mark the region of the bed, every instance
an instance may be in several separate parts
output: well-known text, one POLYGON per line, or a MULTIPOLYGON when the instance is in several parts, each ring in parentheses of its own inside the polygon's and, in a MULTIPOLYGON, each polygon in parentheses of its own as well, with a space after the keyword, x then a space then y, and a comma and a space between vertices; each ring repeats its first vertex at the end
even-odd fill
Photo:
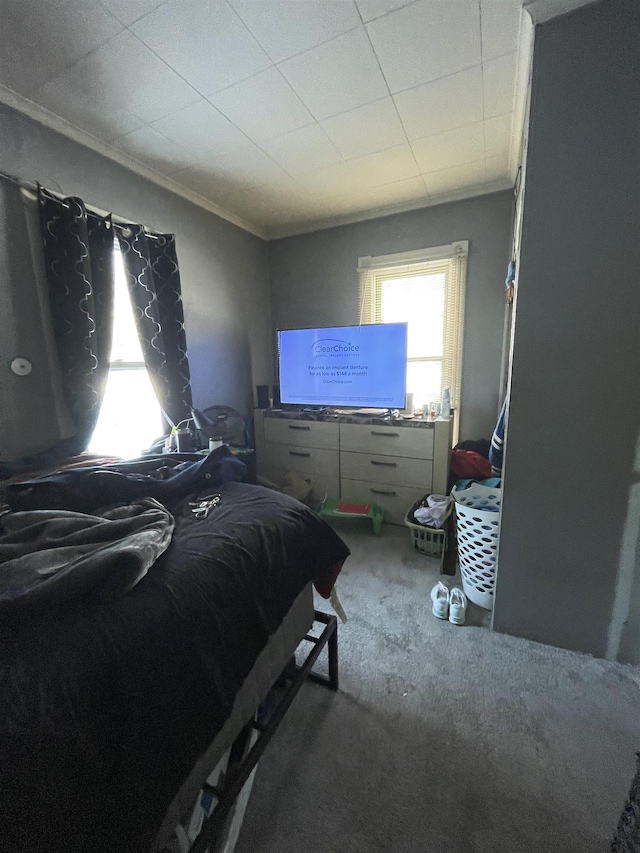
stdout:
POLYGON ((332 529, 311 510, 288 497, 257 486, 231 481, 209 486, 220 498, 207 514, 195 518, 192 503, 203 496, 201 486, 179 496, 169 507, 175 523, 170 545, 127 594, 102 600, 82 595, 52 609, 22 613, 19 620, 0 617, 0 794, 3 816, 0 826, 0 850, 94 852, 183 850, 194 799, 207 790, 217 804, 193 850, 220 849, 223 828, 228 831, 234 803, 284 713, 325 644, 331 649, 329 686, 337 687, 337 645, 335 617, 313 611, 312 583, 327 597, 348 550, 332 529), (255 711, 284 670, 287 676, 281 698, 261 722, 255 711), (306 636, 312 649, 302 665, 290 666, 295 650, 306 636), (225 784, 214 782, 230 755, 233 767, 227 769, 225 784), (321 634, 309 634, 313 621, 320 620, 321 634))

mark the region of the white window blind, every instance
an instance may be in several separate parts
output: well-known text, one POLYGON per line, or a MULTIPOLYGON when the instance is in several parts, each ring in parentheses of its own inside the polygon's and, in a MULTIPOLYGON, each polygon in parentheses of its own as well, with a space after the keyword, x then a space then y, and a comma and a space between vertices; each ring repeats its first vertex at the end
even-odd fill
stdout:
POLYGON ((464 306, 468 242, 463 241, 449 245, 407 253, 375 257, 361 258, 358 266, 360 285, 360 323, 408 322, 407 391, 413 394, 414 406, 419 407, 440 399, 443 387, 450 386, 452 405, 459 406, 461 379, 464 306))

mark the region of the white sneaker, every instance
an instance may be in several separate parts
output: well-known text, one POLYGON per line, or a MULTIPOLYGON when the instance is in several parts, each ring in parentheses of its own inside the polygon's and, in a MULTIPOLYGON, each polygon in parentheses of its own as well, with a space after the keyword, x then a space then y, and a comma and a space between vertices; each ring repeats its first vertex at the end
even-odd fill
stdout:
POLYGON ((461 625, 465 623, 467 603, 467 599, 464 593, 460 587, 453 587, 450 592, 449 597, 449 620, 452 624, 461 625))
POLYGON ((449 589, 445 584, 440 581, 431 591, 431 599, 433 603, 432 610, 433 615, 440 619, 445 620, 449 617, 449 608, 450 596, 449 589))

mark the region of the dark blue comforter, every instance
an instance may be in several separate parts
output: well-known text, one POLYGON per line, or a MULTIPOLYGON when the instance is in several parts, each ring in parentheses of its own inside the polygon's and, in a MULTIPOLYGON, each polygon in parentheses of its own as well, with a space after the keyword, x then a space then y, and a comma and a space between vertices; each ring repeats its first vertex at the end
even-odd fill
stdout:
POLYGON ((333 568, 349 554, 345 544, 324 521, 298 501, 260 487, 233 482, 215 488, 222 499, 206 518, 194 519, 186 498, 171 508, 177 523, 171 545, 144 578, 129 593, 112 602, 78 602, 77 606, 0 629, 0 851, 85 853, 135 853, 149 846, 175 793, 228 717, 236 694, 263 647, 307 582, 331 578, 333 568))

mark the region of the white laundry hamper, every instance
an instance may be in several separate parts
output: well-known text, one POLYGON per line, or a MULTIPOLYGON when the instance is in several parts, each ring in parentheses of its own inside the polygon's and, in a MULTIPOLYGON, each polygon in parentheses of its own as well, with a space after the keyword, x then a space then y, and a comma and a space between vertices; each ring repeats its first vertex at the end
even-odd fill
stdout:
POLYGON ((474 483, 464 490, 459 491, 454 487, 452 493, 455 503, 458 552, 463 589, 469 600, 486 610, 492 610, 494 598, 498 541, 500 527, 501 489, 474 483))

